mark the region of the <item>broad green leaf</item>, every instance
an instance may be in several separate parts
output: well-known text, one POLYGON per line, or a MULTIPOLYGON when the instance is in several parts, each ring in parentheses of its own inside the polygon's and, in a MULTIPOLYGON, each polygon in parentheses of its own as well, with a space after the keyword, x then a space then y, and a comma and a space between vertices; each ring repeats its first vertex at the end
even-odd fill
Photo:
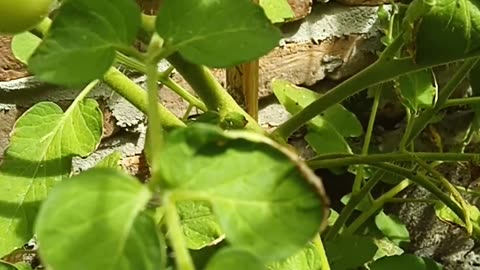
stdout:
POLYGON ((370 264, 369 267, 370 270, 406 270, 404 269, 413 270, 442 270, 443 268, 441 265, 428 258, 424 258, 409 254, 404 254, 396 256, 384 257, 370 264))
POLYGON ((218 253, 213 256, 206 266, 205 270, 246 270, 244 269, 253 270, 266 270, 266 268, 261 260, 251 253, 245 250, 228 247, 221 249, 218 253))
POLYGON ((309 243, 304 249, 292 256, 282 261, 272 263, 267 266, 269 270, 321 270, 321 259, 316 248, 314 244, 309 243))
POLYGON ((406 106, 414 112, 417 112, 421 109, 426 108, 430 108, 434 105, 437 94, 438 89, 432 71, 429 69, 420 71, 399 77, 397 81, 397 88, 400 94, 403 99, 406 106))
MULTIPOLYGON (((318 116, 308 122, 309 131, 305 137, 306 140, 318 154, 339 153, 352 153, 350 148, 344 137, 356 137, 361 135, 363 131, 360 123, 354 114, 345 109, 342 105, 336 104, 327 109, 318 116)), ((307 89, 295 86, 287 81, 281 80, 275 80, 272 85, 275 96, 286 109, 289 113, 294 114, 298 112, 320 97, 321 95, 307 89)))
POLYGON ((264 10, 267 16, 271 21, 273 23, 280 23, 288 20, 294 18, 295 15, 288 1, 286 0, 260 0, 259 3, 260 5, 264 10))
POLYGON ((52 269, 65 269, 74 270, 95 269, 110 270, 159 269, 162 264, 160 248, 160 242, 153 219, 142 212, 151 196, 150 191, 134 178, 113 169, 92 169, 59 184, 52 191, 43 204, 39 213, 35 229, 40 244, 39 251, 45 265, 52 269))
POLYGON ((21 61, 22 63, 27 64, 29 59, 36 49, 40 43, 41 39, 30 32, 23 32, 14 36, 12 40, 11 47, 13 53, 17 60, 21 61))
POLYGON ((326 219, 326 200, 321 182, 305 164, 299 161, 296 156, 262 135, 243 131, 234 131, 224 132, 218 128, 201 124, 175 130, 167 136, 158 167, 164 187, 174 194, 178 191, 186 201, 189 197, 209 201, 228 242, 234 246, 247 249, 264 260, 279 260, 292 255, 302 249, 314 236, 319 230, 321 225, 326 219))
POLYGON ((223 235, 210 206, 207 202, 201 201, 182 201, 177 204, 177 208, 182 226, 187 242, 188 249, 200 249, 210 245, 212 245, 221 240, 223 235))
POLYGON ((402 242, 409 242, 410 240, 409 233, 405 225, 397 218, 391 215, 386 215, 382 210, 375 218, 375 223, 377 227, 385 236, 398 245, 402 242))
POLYGON ((77 86, 103 77, 103 75, 114 62, 116 52, 115 49, 129 47, 135 39, 140 25, 140 13, 138 5, 133 0, 72 0, 63 3, 48 33, 36 51, 29 60, 29 70, 42 80, 50 83, 68 86, 77 86))
POLYGON ((374 239, 375 244, 377 245, 378 249, 373 259, 374 261, 386 256, 389 256, 400 255, 404 253, 404 250, 387 238, 381 238, 379 239, 374 239))
POLYGON ((73 156, 86 156, 96 149, 102 135, 102 113, 96 101, 89 99, 80 101, 75 101, 65 113, 59 106, 50 102, 42 102, 35 105, 19 118, 13 130, 10 143, 5 153, 4 161, 0 167, 0 206, 0 255, 4 255, 15 248, 22 245, 33 236, 32 227, 38 210, 39 204, 47 195, 51 187, 57 182, 67 177, 71 171, 71 160, 73 156))
POLYGON ((183 57, 192 62, 212 67, 226 67, 253 60, 267 53, 278 45, 281 36, 279 30, 274 27, 266 16, 262 8, 249 0, 185 0, 181 1, 175 0, 164 0, 156 21, 157 32, 164 39, 166 48, 172 51, 178 51, 183 57))
POLYGON ((480 47, 480 15, 479 4, 477 0, 468 0, 464 1, 454 0, 414 0, 409 6, 404 21, 405 37, 407 45, 414 56, 417 63, 429 63, 433 61, 447 61, 456 60, 463 57, 468 54, 473 55, 478 55, 480 47))
POLYGON ((105 157, 99 162, 97 163, 95 167, 98 168, 108 168, 119 169, 120 167, 120 161, 122 157, 122 153, 118 151, 115 151, 105 157))
POLYGON ((332 270, 345 270, 356 269, 362 266, 373 258, 376 253, 378 248, 375 244, 373 239, 369 237, 356 235, 341 235, 334 240, 325 242, 325 247, 328 259, 331 266, 332 270))

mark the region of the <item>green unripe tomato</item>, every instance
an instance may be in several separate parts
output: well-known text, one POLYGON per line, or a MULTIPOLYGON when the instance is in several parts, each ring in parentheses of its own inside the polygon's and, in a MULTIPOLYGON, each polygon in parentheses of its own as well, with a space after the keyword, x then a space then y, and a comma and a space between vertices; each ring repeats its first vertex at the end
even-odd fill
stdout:
POLYGON ((55 0, 0 0, 0 34, 4 34, 11 35, 30 30, 43 20, 48 15, 50 7, 55 0))

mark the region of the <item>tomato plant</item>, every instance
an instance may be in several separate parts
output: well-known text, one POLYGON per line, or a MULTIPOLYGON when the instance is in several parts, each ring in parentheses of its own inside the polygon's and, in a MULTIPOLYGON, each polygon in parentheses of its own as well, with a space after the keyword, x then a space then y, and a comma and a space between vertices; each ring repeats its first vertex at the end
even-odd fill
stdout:
POLYGON ((43 20, 48 14, 54 0, 28 0, 8 1, 9 0, 0 2, 0 33, 5 34, 15 34, 30 30, 43 20))
MULTIPOLYGON (((403 253, 402 244, 409 241, 409 231, 394 217, 381 209, 409 186, 418 185, 433 194, 438 215, 443 219, 456 224, 476 238, 480 237, 479 211, 464 198, 463 189, 450 183, 435 167, 438 162, 478 162, 478 154, 465 151, 471 140, 471 133, 479 132, 478 115, 471 121, 469 134, 462 142, 463 147, 457 152, 415 152, 415 140, 441 110, 460 104, 467 106, 478 103, 478 97, 449 99, 457 85, 469 74, 474 78, 480 53, 478 13, 457 12, 457 8, 467 11, 476 11, 474 1, 439 0, 437 6, 426 0, 415 0, 409 5, 394 5, 390 11, 381 9, 380 14, 384 21, 384 50, 372 65, 322 95, 282 80, 273 81, 272 88, 279 101, 293 116, 269 134, 233 99, 211 73, 209 68, 225 68, 256 60, 278 46, 282 34, 275 24, 289 16, 285 0, 281 5, 280 20, 271 9, 275 1, 260 1, 261 7, 249 0, 163 0, 156 16, 144 16, 134 0, 64 0, 51 25, 48 17, 32 31, 43 39, 28 60, 28 68, 38 78, 48 83, 83 89, 66 111, 53 102, 40 102, 25 112, 17 121, 0 170, 0 221, 0 253, 7 269, 26 267, 15 263, 29 262, 24 256, 37 256, 46 269, 181 269, 278 269, 419 269, 443 269, 431 259, 403 253), (98 103, 86 96, 101 80, 148 116, 146 152, 151 176, 144 184, 119 168, 119 155, 109 156, 95 167, 72 176, 72 158, 90 156, 97 148, 103 134, 102 112, 98 103), (391 82, 406 112, 405 127, 394 152, 370 153, 376 112, 387 82, 391 82), (332 211, 321 180, 313 171, 320 168, 353 172, 355 176, 351 194, 341 200, 346 204, 339 213, 332 211), (193 122, 178 118, 158 101, 158 82, 163 83, 203 113, 193 122), (341 102, 368 88, 373 100, 367 128, 341 102), (305 139, 318 155, 307 162, 285 144, 291 134, 306 125, 305 139), (439 92, 431 68, 457 61, 461 66, 439 92), (147 75, 146 91, 117 69, 117 63, 147 75), (193 88, 195 96, 172 81, 169 75, 174 68, 193 88), (371 191, 382 181, 388 183, 388 190, 375 198, 371 191), (39 241, 38 249, 20 248, 33 234, 39 241), (160 73, 157 64, 164 59, 173 67, 160 73), (350 138, 361 138, 360 151, 352 146, 350 138), (132 45, 141 41, 148 49, 142 52, 132 45)), ((20 25, 13 24, 3 31, 16 32, 27 30, 37 20, 20 25)))

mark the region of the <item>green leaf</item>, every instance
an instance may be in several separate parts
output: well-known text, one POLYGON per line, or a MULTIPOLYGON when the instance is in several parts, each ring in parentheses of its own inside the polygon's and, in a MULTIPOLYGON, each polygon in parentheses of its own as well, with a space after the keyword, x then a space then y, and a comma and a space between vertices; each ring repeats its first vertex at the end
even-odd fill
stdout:
POLYGON ((52 192, 42 205, 35 228, 40 245, 39 250, 43 261, 47 268, 76 270, 93 269, 111 270, 159 269, 161 265, 160 241, 152 217, 141 213, 151 196, 151 192, 134 178, 113 169, 92 169, 59 184, 52 192))
POLYGON ((321 259, 316 248, 314 244, 310 243, 306 247, 299 252, 292 256, 282 261, 272 263, 267 266, 269 270, 321 270, 321 259))
MULTIPOLYGON (((344 137, 357 137, 361 135, 363 131, 361 124, 353 113, 347 110, 340 104, 335 104, 323 112, 318 116, 308 122, 309 131, 305 137, 307 141, 314 149, 318 154, 339 153, 352 153, 350 148, 344 137)), ((278 100, 286 109, 289 113, 294 114, 298 112, 320 97, 321 95, 307 89, 295 86, 287 81, 281 80, 275 80, 272 85, 274 93, 278 100)))
POLYGON ((0 262, 0 270, 17 270, 18 268, 11 264, 4 262, 0 262))
POLYGON ((378 248, 375 244, 373 239, 369 237, 356 235, 342 235, 331 241, 327 241, 325 244, 326 251, 332 270, 346 270, 355 269, 362 266, 373 258, 376 253, 378 248))
POLYGON ((164 0, 156 21, 157 32, 164 39, 166 47, 171 51, 178 51, 183 57, 192 62, 212 67, 226 67, 231 66, 252 60, 264 55, 277 46, 281 37, 279 30, 274 27, 265 15, 263 9, 249 0, 185 0, 181 1, 175 0, 164 0))
POLYGON ((387 237, 392 241, 398 245, 402 242, 409 242, 410 240, 409 233, 405 225, 397 218, 391 215, 386 215, 382 210, 375 218, 375 223, 380 231, 387 237))
POLYGON ((288 257, 302 249, 314 236, 319 230, 321 225, 326 219, 326 200, 321 182, 305 164, 299 161, 296 156, 267 138, 259 134, 242 131, 223 132, 218 128, 201 124, 176 130, 168 135, 161 153, 161 162, 157 164, 164 188, 169 189, 173 197, 179 192, 184 200, 197 199, 209 201, 228 242, 234 246, 247 249, 264 260, 276 260, 288 257))
POLYGON ((244 269, 253 270, 264 270, 266 269, 261 260, 251 253, 245 250, 233 248, 229 247, 230 248, 224 248, 217 252, 208 263, 205 270, 246 270, 244 269))
POLYGON ((185 236, 187 240, 187 247, 196 250, 201 249, 207 246, 212 245, 219 241, 223 238, 223 234, 213 213, 210 205, 204 201, 183 201, 176 204, 179 213, 180 219, 185 236))
POLYGON ((374 262, 369 265, 370 270, 406 270, 404 269, 413 270, 441 270, 444 268, 439 264, 430 259, 424 258, 409 254, 404 254, 396 256, 384 257, 374 262))
POLYGON ((271 21, 273 23, 280 23, 288 20, 294 18, 295 15, 288 1, 286 0, 260 0, 259 3, 260 5, 264 10, 267 16, 271 21))
MULTIPOLYGON (((356 205, 355 209, 361 212, 362 212, 366 211, 372 207, 372 199, 367 196, 366 196, 356 205)), ((342 195, 341 202, 345 205, 347 205, 351 198, 351 193, 350 193, 343 196, 342 195)))
POLYGON ((140 13, 138 5, 134 1, 128 0, 76 0, 63 3, 47 35, 29 61, 29 70, 42 80, 50 83, 68 86, 77 86, 101 78, 114 62, 116 52, 115 49, 129 47, 135 39, 140 25, 140 13))
MULTIPOLYGON (((438 218, 443 221, 456 224, 460 226, 465 227, 465 223, 447 206, 441 202, 439 202, 435 204, 435 212, 438 218)), ((480 210, 475 206, 467 203, 467 208, 471 219, 473 223, 478 224, 480 224, 480 210)))
POLYGON ((10 143, 5 153, 4 161, 0 167, 0 194, 0 240, 0 254, 5 254, 29 240, 33 236, 32 227, 38 210, 39 204, 47 195, 50 189, 56 182, 68 177, 71 171, 71 161, 73 156, 86 156, 96 149, 102 135, 102 113, 96 101, 88 99, 74 102, 65 113, 58 105, 50 102, 42 102, 35 105, 19 118, 13 130, 10 143))
POLYGON ((414 112, 417 112, 421 109, 426 108, 430 108, 434 105, 438 90, 432 71, 430 69, 426 69, 421 71, 399 77, 397 81, 397 88, 403 98, 405 105, 414 112))
POLYGON ((30 32, 23 32, 14 36, 12 40, 11 47, 13 53, 17 60, 18 60, 24 64, 27 64, 29 59, 36 49, 40 43, 41 39, 30 32))
POLYGON ((120 163, 122 157, 122 153, 119 151, 115 151, 108 155, 99 162, 97 163, 95 167, 98 168, 110 168, 117 169, 121 168, 120 163))
POLYGON ((478 55, 480 47, 480 11, 477 0, 468 0, 464 1, 452 0, 414 0, 409 6, 404 20, 405 38, 407 45, 414 56, 417 63, 426 63, 455 60, 465 57, 467 55, 478 55))
POLYGON ((387 238, 381 238, 379 239, 374 239, 376 245, 377 245, 378 249, 373 259, 374 261, 386 256, 402 255, 405 251, 396 244, 387 238))

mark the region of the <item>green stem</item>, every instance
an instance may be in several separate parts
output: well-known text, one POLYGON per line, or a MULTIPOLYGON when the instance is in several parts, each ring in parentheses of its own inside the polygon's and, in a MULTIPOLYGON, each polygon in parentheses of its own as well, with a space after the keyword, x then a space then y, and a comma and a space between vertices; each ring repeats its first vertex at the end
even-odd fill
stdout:
POLYGON ((320 258, 320 262, 321 266, 320 269, 323 270, 329 270, 331 269, 329 264, 327 255, 324 248, 322 240, 320 236, 320 234, 317 234, 314 239, 313 242, 317 250, 318 254, 320 258))
MULTIPOLYGON (((374 98, 372 106, 369 120, 367 128, 365 135, 364 143, 362 148, 361 155, 366 156, 368 153, 374 126, 376 116, 379 105, 382 89, 382 85, 378 85, 374 87, 374 98)), ((359 165, 352 189, 352 193, 358 192, 363 182, 364 169, 363 165, 359 165)))
POLYGON ((69 107, 65 113, 67 114, 76 108, 79 102, 80 102, 87 97, 88 94, 92 91, 94 87, 98 84, 99 80, 95 80, 91 82, 80 92, 80 93, 75 99, 69 107))
POLYGON ((205 103, 208 109, 219 112, 222 117, 231 112, 235 112, 243 115, 248 121, 246 128, 252 130, 262 133, 264 133, 264 131, 259 124, 238 105, 235 101, 220 84, 212 74, 209 69, 203 66, 190 63, 184 59, 178 54, 174 54, 166 58, 190 85, 198 95, 205 103))
POLYGON ((370 165, 389 172, 397 174, 409 179, 416 184, 424 188, 430 192, 440 200, 456 214, 463 219, 465 218, 463 210, 455 201, 451 199, 449 195, 444 192, 432 181, 427 177, 414 171, 409 170, 392 164, 386 163, 375 163, 370 165))
POLYGON ((432 204, 432 205, 438 202, 438 200, 431 199, 417 198, 391 198, 384 202, 387 203, 399 203, 403 204, 408 203, 425 203, 432 204))
POLYGON ((411 132, 407 141, 408 144, 412 142, 430 122, 433 117, 443 108, 448 99, 458 86, 468 74, 469 72, 475 65, 478 62, 479 58, 473 58, 469 59, 466 59, 462 65, 458 69, 452 77, 439 94, 437 102, 433 108, 426 110, 419 115, 416 119, 413 125, 411 132))
POLYGON ((459 203, 463 210, 463 216, 458 217, 462 218, 466 226, 467 231, 470 235, 472 233, 473 227, 470 217, 469 210, 467 204, 458 190, 441 174, 424 161, 418 158, 416 158, 417 163, 422 167, 434 177, 439 180, 445 189, 452 195, 455 200, 459 203))
POLYGON ((414 122, 415 117, 412 117, 412 113, 410 109, 408 108, 406 108, 406 114, 407 122, 406 126, 405 131, 401 139, 399 147, 400 151, 405 152, 406 152, 407 141, 412 130, 414 122))
POLYGON ((171 194, 165 193, 164 208, 165 206, 165 220, 168 230, 168 236, 170 240, 173 249, 175 253, 175 258, 177 266, 179 270, 195 270, 195 268, 191 257, 186 244, 186 240, 184 236, 179 217, 177 211, 175 201, 171 198, 171 194))
POLYGON ((369 193, 374 187, 381 179, 384 174, 384 172, 378 169, 367 182, 362 187, 357 194, 352 194, 350 199, 346 205, 342 210, 337 219, 333 225, 328 231, 325 236, 325 240, 332 240, 339 232, 348 220, 351 215, 354 211, 356 207, 361 201, 365 197, 369 194, 369 193))
POLYGON ((371 154, 367 156, 359 155, 351 155, 347 154, 337 155, 327 155, 319 156, 308 161, 308 165, 313 169, 326 168, 339 167, 358 164, 370 164, 382 162, 409 161, 414 162, 417 157, 423 160, 430 161, 472 161, 480 157, 480 154, 472 153, 452 153, 420 152, 413 153, 397 152, 396 153, 376 154, 371 154))
POLYGON ((470 97, 466 98, 462 98, 450 99, 445 102, 442 107, 442 109, 450 107, 458 106, 471 105, 475 105, 480 104, 480 97, 470 97))
POLYGON ((366 221, 380 209, 382 208, 387 201, 391 199, 410 185, 412 183, 407 179, 405 179, 392 188, 377 199, 373 201, 372 205, 357 218, 355 220, 351 225, 344 230, 344 234, 352 234, 356 232, 366 221))
MULTIPOLYGON (((141 111, 146 114, 148 113, 148 96, 145 90, 143 89, 118 70, 112 67, 107 72, 104 76, 103 81, 108 85, 116 92, 123 97, 141 111)), ((161 116, 160 123, 166 130, 170 130, 177 127, 182 127, 186 125, 167 109, 163 105, 159 104, 158 107, 158 112, 161 116)))
MULTIPOLYGON (((208 111, 204 103, 191 94, 168 76, 172 72, 173 67, 161 73, 158 73, 157 78, 161 83, 173 91, 185 100, 190 104, 193 105, 203 111, 208 111)), ((121 53, 117 53, 117 59, 120 63, 125 65, 142 73, 146 73, 146 65, 133 58, 131 58, 121 53)))
POLYGON ((158 88, 157 78, 158 76, 158 70, 156 57, 159 51, 161 51, 162 43, 158 40, 157 35, 153 35, 152 39, 148 48, 146 64, 147 83, 148 103, 148 130, 147 134, 148 138, 148 147, 150 154, 150 163, 152 167, 152 182, 157 182, 159 178, 157 174, 159 170, 157 166, 160 160, 159 153, 163 146, 163 130, 161 120, 161 115, 157 112, 159 111, 158 88))
MULTIPOLYGON (((276 138, 286 140, 293 132, 313 118, 331 106, 338 103, 355 94, 369 87, 385 82, 389 81, 399 76, 432 67, 449 63, 445 62, 434 61, 427 63, 415 64, 410 57, 395 59, 390 59, 387 57, 382 57, 373 64, 337 86, 319 98, 301 111, 294 115, 275 130, 272 135, 276 138)), ((477 60, 468 58, 460 71, 464 72, 468 71, 477 60)), ((397 41, 391 44, 397 46, 397 41)), ((475 56, 465 56, 466 58, 475 56)), ((385 50, 389 50, 390 46, 385 50)))

